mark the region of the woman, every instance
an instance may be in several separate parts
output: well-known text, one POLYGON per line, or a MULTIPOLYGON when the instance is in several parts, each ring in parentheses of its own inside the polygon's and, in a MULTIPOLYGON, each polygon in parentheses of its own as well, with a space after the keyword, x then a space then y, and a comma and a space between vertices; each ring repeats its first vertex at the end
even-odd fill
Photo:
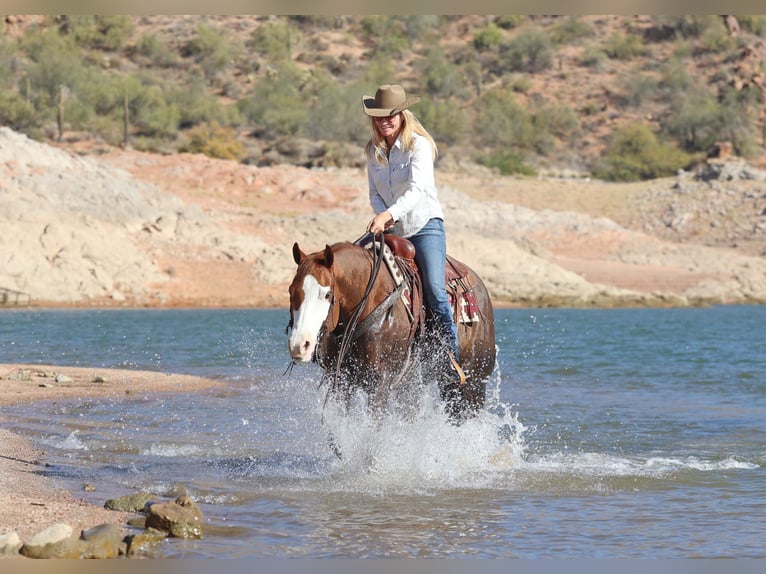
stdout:
POLYGON ((416 248, 415 260, 422 276, 425 302, 433 315, 439 334, 446 344, 445 373, 454 382, 465 383, 465 376, 458 362, 458 336, 445 286, 446 242, 443 210, 438 198, 434 178, 434 161, 437 155, 437 148, 433 139, 408 108, 420 101, 420 97, 407 97, 402 86, 385 84, 379 87, 374 97, 362 96, 364 114, 370 117, 371 137, 366 148, 370 203, 375 213, 366 230, 372 234, 389 231, 408 238, 416 248))

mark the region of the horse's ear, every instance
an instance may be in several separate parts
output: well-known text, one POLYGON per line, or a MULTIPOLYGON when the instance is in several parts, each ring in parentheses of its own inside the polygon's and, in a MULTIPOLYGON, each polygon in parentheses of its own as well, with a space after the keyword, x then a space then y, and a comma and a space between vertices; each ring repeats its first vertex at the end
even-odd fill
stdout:
POLYGON ((327 243, 324 252, 325 265, 329 268, 332 267, 334 256, 332 249, 327 243))
POLYGON ((306 255, 302 251, 299 246, 297 242, 295 242, 292 249, 293 255, 294 260, 296 264, 300 264, 302 260, 306 258, 306 255))

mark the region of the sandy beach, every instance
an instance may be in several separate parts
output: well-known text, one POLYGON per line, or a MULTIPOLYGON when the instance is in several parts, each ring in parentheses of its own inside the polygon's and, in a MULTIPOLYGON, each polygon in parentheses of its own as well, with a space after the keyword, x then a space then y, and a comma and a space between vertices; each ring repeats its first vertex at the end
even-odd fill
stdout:
MULTIPOLYGON (((40 475, 45 466, 45 452, 28 439, 4 429, 6 421, 0 420, 0 536, 14 532, 24 541, 56 523, 70 524, 75 532, 109 522, 123 528, 129 515, 95 506, 79 499, 76 492, 68 492, 53 478, 40 475)), ((156 372, 43 365, 1 364, 0 369, 0 406, 62 399, 85 398, 107 398, 117 400, 140 394, 198 391, 219 385, 217 381, 191 376, 156 372)))

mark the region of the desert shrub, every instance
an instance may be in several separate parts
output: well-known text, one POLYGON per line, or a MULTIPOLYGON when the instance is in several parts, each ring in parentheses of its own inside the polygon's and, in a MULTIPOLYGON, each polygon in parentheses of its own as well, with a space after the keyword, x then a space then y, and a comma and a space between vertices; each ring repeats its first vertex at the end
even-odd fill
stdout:
POLYGON ((665 133, 679 140, 687 151, 696 151, 705 150, 717 140, 722 127, 722 110, 716 98, 707 90, 703 88, 697 88, 686 92, 685 97, 677 99, 663 126, 665 133))
POLYGON ((225 107, 217 97, 204 91, 204 82, 198 78, 189 78, 187 83, 166 90, 166 99, 175 104, 179 111, 179 129, 186 129, 201 124, 218 123, 222 125, 230 125, 238 123, 240 119, 238 111, 234 108, 230 109, 225 107))
POLYGON ((280 63, 291 59, 294 45, 300 36, 300 32, 294 29, 288 21, 279 20, 262 24, 255 29, 246 43, 246 46, 273 63, 280 63))
POLYGON ((742 30, 746 31, 761 37, 766 36, 766 15, 738 15, 737 18, 742 30))
POLYGON ((188 142, 180 147, 179 151, 193 153, 201 153, 212 158, 241 161, 245 157, 246 153, 244 144, 236 139, 236 133, 233 129, 222 126, 217 122, 210 122, 196 126, 187 132, 188 142))
POLYGON ((533 121, 536 128, 539 133, 549 133, 561 138, 567 138, 579 132, 580 128, 580 124, 577 112, 568 106, 559 104, 555 104, 549 106, 543 107, 534 114, 533 121))
POLYGON ((478 100, 476 107, 475 135, 479 138, 481 144, 486 146, 517 150, 522 149, 530 149, 534 147, 535 136, 532 118, 525 108, 517 101, 512 92, 506 90, 496 89, 484 93, 478 100))
POLYGON ((431 96, 444 98, 463 95, 464 88, 461 81, 460 68, 449 61, 440 47, 434 45, 426 54, 422 61, 417 64, 416 68, 419 72, 419 77, 423 89, 431 96))
POLYGON ((512 70, 534 73, 541 72, 549 68, 553 60, 553 46, 549 34, 537 27, 524 28, 501 49, 502 55, 507 61, 512 70))
POLYGON ((687 67, 681 59, 676 58, 672 58, 660 69, 660 77, 658 85, 658 97, 673 101, 679 98, 685 98, 687 93, 693 89, 694 85, 694 79, 687 67))
POLYGON ((143 34, 136 45, 136 52, 149 60, 152 65, 163 68, 169 68, 178 65, 178 56, 177 52, 171 49, 154 34, 143 34))
POLYGON ((465 113, 461 110, 458 102, 454 99, 442 100, 436 100, 429 98, 424 98, 413 110, 424 126, 438 142, 443 142, 449 145, 460 143, 465 140, 468 126, 468 120, 465 113))
POLYGON ((617 130, 611 139, 602 163, 594 171, 594 175, 599 178, 611 181, 629 181, 644 180, 673 175, 680 169, 688 166, 692 160, 691 156, 671 144, 659 142, 654 134, 648 126, 636 123, 631 123, 617 130))
POLYGON ((735 38, 731 37, 725 24, 722 19, 717 18, 710 21, 708 25, 704 30, 700 39, 701 48, 706 51, 711 52, 724 52, 730 50, 736 46, 736 42, 735 38))
POLYGON ((242 56, 242 45, 224 30, 218 29, 201 23, 196 29, 194 37, 187 43, 184 49, 184 55, 191 56, 200 67, 208 79, 215 77, 242 56))
POLYGON ((239 100, 237 105, 243 116, 253 128, 255 135, 269 139, 281 136, 288 136, 297 134, 307 123, 311 111, 299 88, 304 81, 304 74, 301 70, 289 63, 285 63, 273 74, 268 75, 260 80, 256 85, 251 96, 239 100))
POLYGON ((66 15, 58 17, 59 28, 63 34, 71 35, 76 44, 90 48, 112 51, 116 51, 122 49, 133 31, 133 26, 129 16, 119 15, 66 15))
POLYGON ((757 133, 756 133, 759 113, 763 106, 763 95, 760 90, 752 89, 737 90, 732 87, 727 87, 719 97, 723 119, 720 133, 718 139, 731 141, 736 152, 743 157, 747 157, 758 152, 757 133))
POLYGON ((511 175, 516 174, 530 176, 536 175, 536 170, 527 164, 523 155, 518 152, 495 151, 488 153, 479 155, 474 159, 480 164, 492 168, 497 169, 501 175, 511 175))
POLYGON ((585 39, 593 37, 595 31, 592 23, 582 20, 575 16, 569 16, 562 22, 554 26, 551 32, 551 38, 555 44, 568 44, 579 43, 585 39))
POLYGON ((635 107, 640 107, 643 102, 652 98, 658 88, 658 80, 653 76, 640 73, 633 73, 626 78, 623 87, 625 90, 625 103, 630 106, 635 107))
POLYGON ((309 90, 307 106, 309 110, 305 125, 301 127, 300 134, 314 140, 324 140, 346 142, 362 145, 369 137, 369 129, 367 125, 366 118, 361 111, 361 93, 367 93, 365 88, 355 83, 347 84, 341 84, 335 81, 331 75, 325 72, 318 72, 309 90))
POLYGON ((521 24, 524 19, 524 15, 501 15, 495 18, 494 22, 498 27, 506 30, 515 28, 521 24))
POLYGON ((71 39, 60 35, 54 31, 50 31, 41 35, 29 38, 25 45, 30 61, 26 69, 26 77, 30 83, 31 94, 35 105, 39 109, 54 109, 58 104, 61 86, 75 86, 85 74, 85 68, 79 56, 71 39))
POLYGON ((39 119, 33 106, 27 101, 16 91, 9 89, 0 89, 0 125, 8 126, 17 131, 26 131, 34 127, 39 127, 39 119))
POLYGON ((373 15, 363 17, 360 22, 363 36, 366 42, 371 45, 371 50, 367 53, 387 57, 398 57, 409 45, 406 22, 392 16, 373 15))
POLYGON ((161 85, 134 84, 132 87, 134 91, 129 97, 129 104, 132 123, 138 134, 150 138, 171 138, 177 134, 180 117, 180 111, 176 103, 167 101, 163 95, 164 91, 161 85))
POLYGON ((620 60, 629 60, 643 55, 646 51, 641 37, 634 35, 621 32, 614 32, 607 40, 605 48, 605 52, 610 58, 620 60))
POLYGON ((482 52, 496 48, 502 44, 504 36, 502 30, 494 23, 489 23, 486 27, 475 32, 472 41, 473 46, 477 51, 482 52))
POLYGON ((602 67, 604 62, 608 57, 606 53, 597 44, 587 43, 584 47, 578 61, 580 65, 597 69, 602 67))

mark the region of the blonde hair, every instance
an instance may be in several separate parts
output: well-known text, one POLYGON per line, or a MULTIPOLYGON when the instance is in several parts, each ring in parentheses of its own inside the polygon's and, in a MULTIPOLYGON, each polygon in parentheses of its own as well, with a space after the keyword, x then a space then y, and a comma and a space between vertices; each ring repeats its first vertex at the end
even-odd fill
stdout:
MULTIPOLYGON (((402 127, 400 133, 399 138, 405 151, 412 151, 414 144, 413 134, 417 134, 425 138, 430 145, 432 152, 432 159, 435 160, 438 155, 438 150, 435 142, 433 138, 410 110, 406 109, 399 113, 402 115, 402 127)), ((365 151, 369 157, 373 157, 380 164, 386 164, 388 155, 388 146, 385 138, 378 128, 374 117, 369 118, 372 133, 372 137, 368 142, 366 146, 365 151)))

